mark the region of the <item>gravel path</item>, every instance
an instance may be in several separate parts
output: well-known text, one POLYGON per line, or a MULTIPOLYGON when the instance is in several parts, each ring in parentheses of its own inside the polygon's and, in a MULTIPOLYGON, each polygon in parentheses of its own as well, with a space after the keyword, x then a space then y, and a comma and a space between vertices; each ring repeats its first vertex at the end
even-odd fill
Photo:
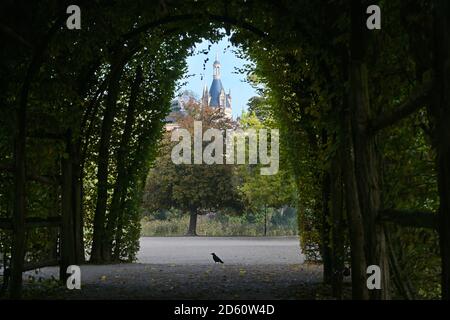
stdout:
POLYGON ((185 237, 145 237, 140 239, 140 251, 138 255, 138 262, 143 263, 151 263, 200 264, 208 264, 212 261, 210 253, 214 252, 227 264, 241 264, 245 265, 266 264, 300 264, 304 262, 304 258, 300 250, 298 237, 185 237))
MULTIPOLYGON (((138 256, 138 263, 130 264, 100 265, 81 265, 82 289, 70 291, 60 288, 49 289, 47 285, 44 290, 39 289, 45 281, 26 286, 32 298, 93 299, 310 299, 314 298, 322 277, 321 266, 304 263, 303 257, 298 250, 298 238, 191 238, 181 237, 177 238, 141 238, 141 250, 138 256), (215 252, 224 260, 225 264, 213 264, 209 252, 215 252)), ((48 279, 52 276, 57 278, 59 268, 43 268, 37 274, 30 272, 24 276, 33 275, 35 279, 48 279)))

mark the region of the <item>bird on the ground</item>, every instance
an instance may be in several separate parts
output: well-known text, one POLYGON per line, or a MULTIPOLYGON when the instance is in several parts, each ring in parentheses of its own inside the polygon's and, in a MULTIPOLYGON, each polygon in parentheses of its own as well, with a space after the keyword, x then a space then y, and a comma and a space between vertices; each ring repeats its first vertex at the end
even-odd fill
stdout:
POLYGON ((223 263, 221 264, 225 263, 214 253, 211 253, 211 254, 213 257, 214 262, 217 263, 223 263))

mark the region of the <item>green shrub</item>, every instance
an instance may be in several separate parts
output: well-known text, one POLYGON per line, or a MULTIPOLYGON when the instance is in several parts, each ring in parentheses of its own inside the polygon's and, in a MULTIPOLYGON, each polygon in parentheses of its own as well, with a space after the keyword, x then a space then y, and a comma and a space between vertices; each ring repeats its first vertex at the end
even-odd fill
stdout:
MULTIPOLYGON (((197 234, 204 236, 264 236, 264 224, 260 222, 254 223, 248 222, 246 215, 240 216, 230 216, 218 214, 214 217, 204 216, 198 216, 197 229, 197 234)), ((183 215, 184 216, 163 220, 151 219, 144 217, 141 221, 141 236, 181 236, 185 235, 189 224, 189 216, 183 215)), ((273 223, 268 219, 267 236, 290 236, 297 235, 297 229, 294 216, 294 222, 285 225, 273 223)))

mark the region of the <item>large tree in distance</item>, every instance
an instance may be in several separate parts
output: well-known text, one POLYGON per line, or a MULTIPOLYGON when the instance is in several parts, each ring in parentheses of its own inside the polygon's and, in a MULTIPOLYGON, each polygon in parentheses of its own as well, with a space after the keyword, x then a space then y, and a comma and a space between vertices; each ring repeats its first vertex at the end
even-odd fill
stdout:
MULTIPOLYGON (((267 236, 268 208, 279 209, 287 205, 294 206, 296 202, 296 191, 295 182, 289 167, 283 157, 283 152, 281 152, 279 170, 277 174, 273 175, 260 175, 261 164, 240 166, 239 171, 240 178, 242 182, 239 187, 239 191, 245 203, 246 210, 256 213, 262 213, 264 217, 264 236, 267 236)), ((249 111, 241 115, 239 124, 242 129, 252 129, 257 131, 261 129, 269 129, 276 126, 273 119, 267 109, 269 108, 264 98, 260 96, 255 96, 248 101, 249 111)))
MULTIPOLYGON (((222 164, 174 164, 171 157, 172 149, 177 142, 171 142, 171 132, 167 132, 162 142, 160 155, 148 176, 144 201, 146 208, 154 211, 164 209, 178 209, 185 213, 190 215, 190 220, 187 235, 193 236, 197 235, 196 231, 198 215, 205 214, 209 212, 239 212, 242 206, 237 189, 237 179, 235 173, 235 165, 222 164)), ((203 108, 196 102, 192 100, 185 107, 187 112, 176 120, 180 129, 187 129, 194 138, 194 121, 201 121, 203 133, 210 128, 223 129, 232 128, 233 124, 229 119, 224 118, 219 110, 207 107, 203 108)), ((212 142, 203 142, 203 151, 205 146, 212 142)))

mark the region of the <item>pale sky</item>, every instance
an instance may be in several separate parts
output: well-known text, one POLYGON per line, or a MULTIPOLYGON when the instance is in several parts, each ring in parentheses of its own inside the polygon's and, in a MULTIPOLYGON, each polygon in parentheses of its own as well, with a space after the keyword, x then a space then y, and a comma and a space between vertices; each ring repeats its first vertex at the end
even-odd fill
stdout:
POLYGON ((214 45, 209 41, 204 41, 196 46, 194 55, 187 59, 188 69, 188 75, 193 75, 184 81, 188 83, 181 88, 180 92, 186 90, 191 90, 199 97, 201 97, 203 87, 206 82, 209 90, 213 77, 213 63, 217 53, 221 66, 221 78, 226 94, 231 89, 232 104, 233 112, 233 119, 241 115, 242 110, 246 110, 248 100, 252 97, 258 95, 256 91, 246 82, 246 74, 237 74, 237 68, 241 68, 245 65, 251 62, 239 58, 235 54, 236 47, 233 47, 226 37, 214 45), (208 49, 208 45, 211 45, 208 55, 197 52, 201 50, 208 49), (205 67, 203 71, 203 66, 205 58, 210 58, 205 67), (201 78, 204 73, 203 81, 201 78))

